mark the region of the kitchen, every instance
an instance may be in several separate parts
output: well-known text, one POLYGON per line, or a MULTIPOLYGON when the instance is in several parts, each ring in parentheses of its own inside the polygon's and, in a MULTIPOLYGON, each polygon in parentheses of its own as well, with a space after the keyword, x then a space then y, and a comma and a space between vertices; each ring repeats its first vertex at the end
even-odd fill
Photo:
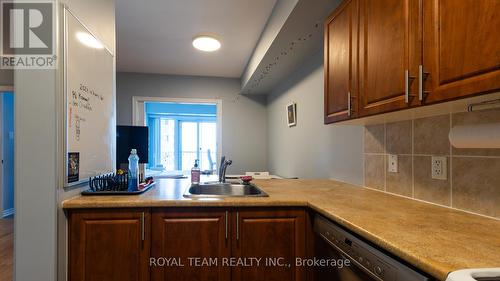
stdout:
MULTIPOLYGON (((500 84, 498 26, 500 4, 497 0, 270 1, 216 1, 210 4, 199 1, 56 1, 57 55, 71 58, 71 48, 64 34, 79 25, 104 47, 95 52, 110 63, 97 68, 103 75, 86 71, 111 97, 103 123, 130 127, 158 124, 159 131, 149 126, 149 141, 157 135, 160 145, 149 144, 147 171, 157 173, 162 164, 177 174, 153 174, 155 185, 140 195, 81 196, 81 192, 90 189, 84 177, 85 159, 80 158, 82 183, 70 185, 67 172, 71 142, 66 139, 65 90, 89 56, 74 57, 74 68, 62 61, 57 69, 32 70, 14 69, 15 121, 15 203, 14 280, 314 280, 497 280, 500 274, 499 171, 500 84), (191 186, 190 170, 194 163, 182 127, 193 128, 202 173, 200 183, 191 186), (188 108, 161 114, 146 107, 153 103, 213 105, 215 109, 192 116, 188 108), (192 47, 198 36, 218 40, 219 49, 208 53, 192 47), (346 262, 328 266, 296 262, 298 259, 346 262), (213 141, 203 144, 203 124, 212 122, 216 127, 206 127, 213 141), (224 178, 219 175, 222 155, 231 161, 224 178), (163 152, 170 142, 161 139, 167 135, 174 140, 167 158, 163 152), (251 196, 227 196, 228 188, 251 196), (175 123, 171 135, 161 130, 175 123), (255 172, 269 172, 269 176, 260 176, 255 172), (252 178, 239 178, 249 172, 252 178)), ((115 169, 114 136, 110 150, 100 149, 100 157, 115 169)))

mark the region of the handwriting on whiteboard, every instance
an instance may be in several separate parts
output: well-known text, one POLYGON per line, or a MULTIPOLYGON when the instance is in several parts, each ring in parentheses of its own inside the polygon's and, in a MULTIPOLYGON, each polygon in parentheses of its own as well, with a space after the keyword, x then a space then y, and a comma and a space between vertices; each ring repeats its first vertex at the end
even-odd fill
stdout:
POLYGON ((86 121, 85 114, 93 111, 93 110, 96 105, 104 102, 104 97, 95 91, 84 84, 80 83, 79 88, 75 90, 71 90, 70 100, 68 101, 69 105, 68 112, 69 119, 68 120, 68 124, 70 128, 75 127, 75 135, 76 141, 80 141, 83 123, 86 121))

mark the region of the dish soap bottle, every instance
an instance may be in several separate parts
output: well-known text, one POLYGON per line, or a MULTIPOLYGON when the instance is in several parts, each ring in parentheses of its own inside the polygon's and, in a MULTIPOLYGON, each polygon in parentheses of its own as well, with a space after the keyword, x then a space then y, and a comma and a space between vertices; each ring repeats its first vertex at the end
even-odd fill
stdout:
POLYGON ((136 149, 132 149, 129 157, 128 158, 129 163, 128 170, 128 191, 137 191, 139 187, 139 158, 137 154, 137 150, 136 149))
POLYGON ((200 183, 200 174, 201 172, 199 166, 199 160, 195 160, 195 162, 194 166, 191 170, 191 183, 194 185, 196 185, 200 183))

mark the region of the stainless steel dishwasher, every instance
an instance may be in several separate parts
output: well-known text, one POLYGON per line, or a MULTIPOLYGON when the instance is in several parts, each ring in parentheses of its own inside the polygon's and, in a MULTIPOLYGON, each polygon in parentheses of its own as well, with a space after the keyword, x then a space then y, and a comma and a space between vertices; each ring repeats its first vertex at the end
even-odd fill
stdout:
POLYGON ((346 259, 350 260, 350 266, 345 266, 341 268, 330 268, 317 275, 316 280, 359 281, 417 281, 432 280, 416 271, 365 242, 323 217, 316 214, 314 225, 314 232, 327 243, 319 246, 324 257, 330 259, 346 259))

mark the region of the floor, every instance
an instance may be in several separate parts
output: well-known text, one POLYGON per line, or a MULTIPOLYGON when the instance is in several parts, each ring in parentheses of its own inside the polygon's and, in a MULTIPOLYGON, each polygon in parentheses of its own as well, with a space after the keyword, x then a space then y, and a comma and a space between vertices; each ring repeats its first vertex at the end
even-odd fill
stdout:
POLYGON ((13 237, 14 239, 13 230, 14 230, 13 223, 13 216, 5 219, 0 219, 0 281, 13 281, 12 271, 13 273, 13 237))

